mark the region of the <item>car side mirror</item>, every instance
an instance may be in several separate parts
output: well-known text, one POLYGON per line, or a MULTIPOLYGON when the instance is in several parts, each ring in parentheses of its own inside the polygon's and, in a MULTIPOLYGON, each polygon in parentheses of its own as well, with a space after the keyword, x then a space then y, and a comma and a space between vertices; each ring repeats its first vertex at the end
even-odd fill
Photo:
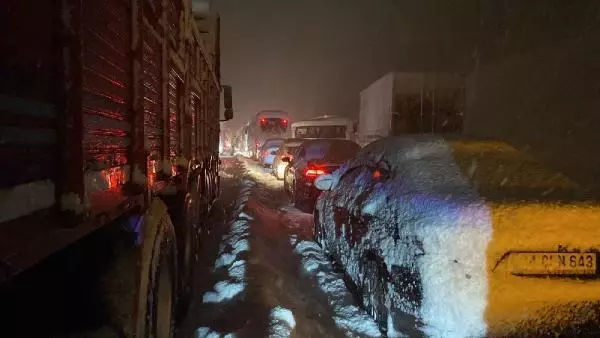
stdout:
POLYGON ((291 161, 290 157, 285 156, 287 157, 283 157, 282 156, 281 161, 285 163, 290 163, 291 161))
POLYGON ((334 180, 333 175, 329 174, 323 174, 315 179, 314 184, 314 186, 318 189, 322 191, 328 191, 332 189, 334 180))
POLYGON ((232 95, 232 90, 231 86, 224 85, 226 86, 222 86, 223 90, 224 112, 224 120, 222 121, 228 121, 232 119, 233 119, 232 95))

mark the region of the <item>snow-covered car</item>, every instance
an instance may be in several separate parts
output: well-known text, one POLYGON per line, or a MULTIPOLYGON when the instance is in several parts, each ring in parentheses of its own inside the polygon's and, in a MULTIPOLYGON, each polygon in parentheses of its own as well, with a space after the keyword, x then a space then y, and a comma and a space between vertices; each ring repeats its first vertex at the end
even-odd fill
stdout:
POLYGON ((300 209, 309 211, 312 210, 320 191, 313 186, 313 182, 318 176, 335 171, 345 162, 352 158, 360 149, 359 145, 352 141, 337 139, 311 139, 303 142, 296 151, 293 160, 284 157, 281 161, 289 163, 284 174, 284 190, 290 194, 293 204, 300 209))
POLYGON ((596 325, 600 300, 600 284, 597 254, 600 250, 600 208, 586 197, 579 186, 563 175, 543 167, 529 156, 502 142, 470 139, 457 136, 422 135, 411 137, 389 137, 371 143, 334 173, 320 176, 313 184, 323 192, 317 202, 314 213, 316 240, 339 262, 362 296, 365 306, 391 337, 415 330, 436 337, 476 337, 534 333, 577 332, 572 323, 596 325))
POLYGON ((273 163, 273 161, 278 150, 284 143, 284 139, 276 138, 274 139, 270 139, 266 140, 264 144, 260 148, 258 156, 258 162, 263 166, 270 167, 273 163))
POLYGON ((281 160, 284 158, 289 158, 290 162, 293 158, 293 155, 302 143, 304 141, 301 139, 285 139, 282 147, 280 147, 275 156, 272 167, 273 167, 273 173, 278 180, 283 180, 285 171, 287 167, 288 163, 281 160))

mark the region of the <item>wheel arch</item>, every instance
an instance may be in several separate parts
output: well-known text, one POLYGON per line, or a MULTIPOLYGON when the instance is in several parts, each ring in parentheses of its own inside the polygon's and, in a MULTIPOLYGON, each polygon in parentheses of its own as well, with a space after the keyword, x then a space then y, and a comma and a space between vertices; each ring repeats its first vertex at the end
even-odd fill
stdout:
MULTIPOLYGON (((138 265, 136 283, 136 301, 134 309, 134 337, 146 337, 148 296, 152 280, 151 272, 153 268, 157 263, 153 261, 160 259, 155 253, 163 238, 169 231, 172 235, 173 246, 172 244, 173 257, 177 257, 177 240, 175 234, 175 230, 169 214, 167 205, 159 198, 154 198, 143 217, 143 222, 142 239, 138 259, 138 265), (163 229, 160 228, 166 226, 171 228, 163 229), (164 221, 166 217, 169 221, 164 221)), ((174 260, 175 268, 173 275, 176 286, 177 284, 177 259, 174 260)))

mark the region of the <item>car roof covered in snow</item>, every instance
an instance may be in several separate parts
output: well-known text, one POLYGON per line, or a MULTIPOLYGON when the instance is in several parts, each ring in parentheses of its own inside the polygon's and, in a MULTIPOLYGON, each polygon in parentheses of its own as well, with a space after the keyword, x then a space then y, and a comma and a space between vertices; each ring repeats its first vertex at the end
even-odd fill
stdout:
POLYGON ((582 197, 580 187, 563 174, 546 168, 529 155, 516 149, 507 143, 495 140, 469 137, 461 135, 420 135, 382 138, 364 147, 356 157, 376 163, 384 159, 392 169, 404 177, 422 181, 423 187, 433 184, 444 186, 451 177, 433 177, 431 182, 424 179, 428 172, 439 172, 439 166, 456 166, 462 174, 477 190, 483 196, 491 199, 500 198, 550 198, 562 196, 566 198, 582 197))
POLYGON ((355 142, 350 140, 343 139, 323 138, 318 138, 314 139, 310 138, 312 139, 305 139, 303 142, 304 145, 309 146, 313 144, 331 143, 332 144, 336 143, 337 144, 348 144, 359 145, 355 142))
POLYGON ((294 138, 289 138, 284 140, 284 145, 298 145, 302 144, 305 140, 304 139, 294 138))

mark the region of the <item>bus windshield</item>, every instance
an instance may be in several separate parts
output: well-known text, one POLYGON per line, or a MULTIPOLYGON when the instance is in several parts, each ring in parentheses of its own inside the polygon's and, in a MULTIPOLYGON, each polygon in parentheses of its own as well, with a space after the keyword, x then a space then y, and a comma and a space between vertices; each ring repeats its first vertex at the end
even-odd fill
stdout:
POLYGON ((346 138, 346 126, 301 126, 295 128, 295 137, 300 138, 346 138))

